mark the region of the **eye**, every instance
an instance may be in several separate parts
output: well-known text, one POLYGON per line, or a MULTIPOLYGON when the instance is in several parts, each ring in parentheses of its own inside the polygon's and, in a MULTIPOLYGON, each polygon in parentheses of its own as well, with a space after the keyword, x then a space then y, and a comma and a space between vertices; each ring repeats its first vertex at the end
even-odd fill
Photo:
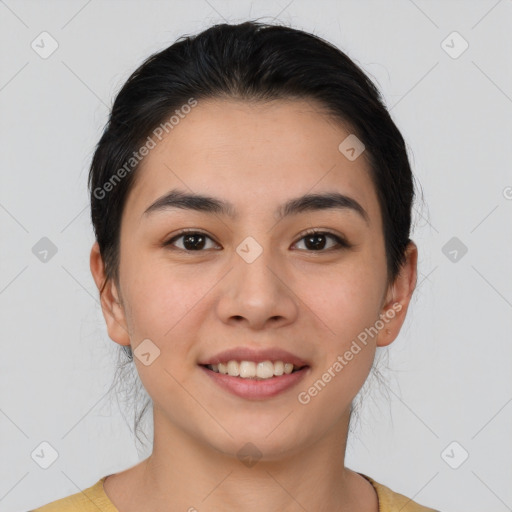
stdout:
POLYGON ((327 248, 329 249, 337 249, 348 248, 353 247, 345 239, 329 232, 316 229, 312 229, 305 234, 297 243, 302 242, 300 241, 305 240, 305 244, 307 248, 312 250, 307 252, 322 252, 325 248, 326 243, 326 239, 330 238, 330 239, 335 241, 334 247, 327 248))
MULTIPOLYGON (((167 241, 163 243, 163 246, 174 246, 178 249, 188 252, 200 252, 205 249, 207 244, 206 240, 213 241, 211 237, 200 231, 190 230, 184 230, 177 234, 167 241), (182 247, 178 246, 174 243, 183 238, 182 247)), ((345 239, 332 233, 315 229, 306 232, 299 241, 298 243, 304 240, 307 249, 311 249, 306 252, 321 252, 326 250, 326 242, 327 238, 335 241, 334 246, 328 247, 327 248, 333 250, 353 247, 345 239)), ((219 247, 215 243, 214 247, 219 247)))
POLYGON ((174 242, 180 239, 183 239, 183 247, 176 247, 179 249, 189 252, 197 251, 198 252, 205 248, 206 243, 206 239, 212 240, 209 236, 204 233, 199 231, 189 230, 184 230, 177 235, 173 237, 169 240, 163 243, 163 246, 175 245, 174 242))

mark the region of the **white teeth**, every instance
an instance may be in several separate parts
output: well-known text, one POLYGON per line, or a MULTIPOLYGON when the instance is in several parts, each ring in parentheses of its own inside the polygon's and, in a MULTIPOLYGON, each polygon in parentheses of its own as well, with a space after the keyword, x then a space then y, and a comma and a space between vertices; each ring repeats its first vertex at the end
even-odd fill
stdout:
POLYGON ((281 361, 276 361, 274 364, 274 373, 276 376, 280 376, 283 375, 284 371, 284 363, 281 361))
POLYGON ((248 379, 268 379, 273 377, 292 373, 294 369, 294 365, 291 363, 285 363, 282 361, 277 361, 273 362, 269 360, 257 363, 250 361, 239 361, 231 360, 226 363, 221 363, 208 366, 212 371, 226 375, 248 379))
POLYGON ((256 365, 254 362, 250 361, 241 361, 239 367, 240 374, 239 376, 243 378, 252 378, 256 376, 256 365))
POLYGON ((256 371, 256 375, 257 377, 262 379, 266 379, 270 378, 274 376, 274 366, 272 362, 270 361, 263 361, 265 362, 260 362, 257 364, 256 371))
POLYGON ((236 361, 232 360, 228 362, 227 367, 227 373, 231 376, 239 376, 240 372, 239 363, 236 361))

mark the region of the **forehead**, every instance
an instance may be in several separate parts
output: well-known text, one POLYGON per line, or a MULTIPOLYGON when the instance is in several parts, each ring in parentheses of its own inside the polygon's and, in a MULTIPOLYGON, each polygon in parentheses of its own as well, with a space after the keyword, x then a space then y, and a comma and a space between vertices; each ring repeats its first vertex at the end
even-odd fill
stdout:
POLYGON ((373 223, 379 215, 377 201, 365 154, 351 161, 340 151, 339 146, 351 133, 349 129, 326 114, 318 103, 304 100, 277 100, 263 103, 262 101, 216 100, 201 100, 188 114, 180 116, 178 122, 159 140, 153 136, 156 145, 142 161, 137 172, 137 179, 126 201, 125 210, 128 216, 135 215, 140 216, 153 201, 172 189, 178 188, 225 199, 234 204, 239 214, 267 213, 290 198, 309 193, 335 191, 352 197, 364 207, 373 223))

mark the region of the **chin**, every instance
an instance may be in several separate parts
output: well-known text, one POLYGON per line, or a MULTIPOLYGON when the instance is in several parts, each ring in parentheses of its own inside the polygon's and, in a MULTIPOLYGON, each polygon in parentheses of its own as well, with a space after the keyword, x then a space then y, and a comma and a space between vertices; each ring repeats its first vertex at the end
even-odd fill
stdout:
POLYGON ((216 450, 227 455, 241 460, 245 458, 272 461, 279 460, 287 456, 292 456, 300 451, 301 447, 311 444, 312 440, 308 435, 304 423, 298 425, 292 421, 293 414, 283 422, 289 412, 278 416, 268 415, 266 419, 261 419, 254 421, 248 421, 241 418, 231 422, 224 422, 224 427, 233 436, 231 437, 223 430, 212 439, 212 432, 204 432, 206 442, 216 450), (290 422, 285 427, 286 421, 290 422))

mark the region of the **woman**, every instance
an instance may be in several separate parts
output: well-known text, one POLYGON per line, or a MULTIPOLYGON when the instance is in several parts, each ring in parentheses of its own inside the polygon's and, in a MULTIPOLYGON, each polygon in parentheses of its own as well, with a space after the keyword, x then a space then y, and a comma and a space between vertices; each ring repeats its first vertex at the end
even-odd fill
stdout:
POLYGON ((107 126, 96 149, 89 174, 92 217, 96 238, 90 257, 91 270, 98 289, 109 336, 132 356, 141 380, 153 403, 154 439, 151 456, 121 473, 104 476, 92 488, 37 509, 46 512, 63 510, 182 511, 432 511, 362 474, 345 467, 344 460, 353 400, 370 373, 377 348, 389 345, 399 334, 416 284, 417 247, 409 237, 414 186, 404 142, 369 78, 341 51, 315 36, 292 28, 250 22, 214 26, 194 37, 183 38, 150 58, 133 73, 117 96, 107 126))

